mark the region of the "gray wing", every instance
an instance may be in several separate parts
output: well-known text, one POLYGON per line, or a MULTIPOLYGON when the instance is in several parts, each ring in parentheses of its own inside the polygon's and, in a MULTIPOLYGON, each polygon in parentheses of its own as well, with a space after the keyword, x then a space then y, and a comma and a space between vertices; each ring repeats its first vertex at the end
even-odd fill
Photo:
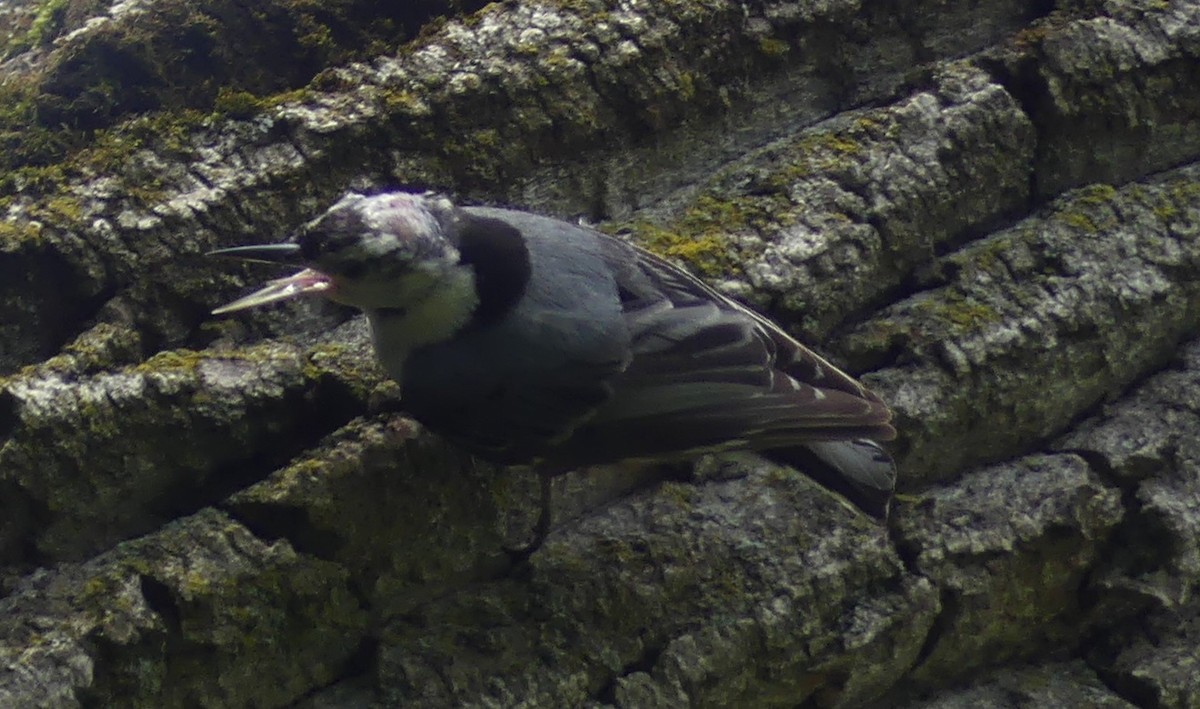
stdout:
POLYGON ((615 275, 632 351, 631 363, 611 380, 612 395, 554 454, 561 464, 597 462, 617 450, 626 458, 658 459, 729 449, 775 450, 781 460, 795 463, 820 482, 876 516, 884 516, 896 474, 890 457, 874 442, 896 437, 888 408, 873 393, 758 314, 728 298, 685 271, 649 253, 614 240, 606 244, 607 260, 615 275))

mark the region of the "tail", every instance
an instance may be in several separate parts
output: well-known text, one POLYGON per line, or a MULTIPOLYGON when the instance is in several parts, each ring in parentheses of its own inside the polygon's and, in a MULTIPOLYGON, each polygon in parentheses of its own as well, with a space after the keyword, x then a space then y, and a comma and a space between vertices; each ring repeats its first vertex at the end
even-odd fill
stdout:
POLYGON ((896 466, 889 454, 876 442, 865 439, 813 442, 790 448, 766 451, 763 455, 779 463, 795 467, 826 488, 841 495, 865 513, 881 520, 887 519, 896 479, 896 466))

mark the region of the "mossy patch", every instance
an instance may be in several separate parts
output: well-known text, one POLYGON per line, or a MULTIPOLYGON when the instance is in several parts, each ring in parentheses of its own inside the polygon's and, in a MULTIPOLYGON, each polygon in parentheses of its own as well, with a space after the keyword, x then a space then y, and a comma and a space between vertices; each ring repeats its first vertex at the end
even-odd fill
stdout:
POLYGON ((885 130, 886 126, 871 118, 861 118, 850 127, 842 130, 822 130, 809 133, 799 140, 789 145, 776 156, 775 165, 758 176, 755 181, 758 189, 785 194, 798 182, 814 175, 844 173, 855 165, 856 157, 866 152, 871 137, 885 130))
POLYGON ((1074 194, 1074 201, 1078 203, 1093 205, 1101 205, 1110 203, 1116 199, 1117 195, 1117 191, 1115 187, 1107 184, 1093 184, 1077 190, 1074 194))
POLYGON ((758 49, 763 55, 774 58, 780 58, 786 56, 790 51, 790 45, 785 41, 775 38, 768 37, 759 40, 758 49))
MULTIPOLYGON (((39 88, 33 79, 21 77, 7 77, 0 85, 0 170, 7 172, 22 166, 46 166, 61 158, 71 147, 79 145, 87 138, 85 133, 60 126, 47 126, 40 120, 37 102, 39 88)), ((12 182, 6 174, 3 181, 12 182)))
MULTIPOLYGON (((72 190, 71 183, 100 176, 114 177, 120 181, 122 197, 148 204, 163 199, 165 187, 161 177, 152 170, 140 169, 136 154, 149 149, 159 156, 171 156, 186 160, 196 155, 191 136, 209 121, 209 113, 191 110, 147 114, 136 117, 117 127, 94 132, 88 145, 67 155, 56 155, 57 162, 44 165, 25 165, 0 171, 0 209, 7 207, 17 194, 29 197, 46 197, 32 206, 29 216, 65 226, 76 225, 87 216, 87 210, 72 190)), ((30 155, 8 155, 9 160, 26 161, 30 155)), ((0 141, 3 141, 3 120, 0 118, 0 141)), ((55 149, 68 150, 65 144, 55 149)), ((1 158, 0 167, 5 167, 1 158)))
MULTIPOLYGON (((135 366, 132 371, 143 374, 161 373, 167 371, 182 371, 193 372, 199 364, 212 355, 210 354, 184 349, 177 349, 158 353, 135 366)), ((222 356, 231 354, 223 352, 222 356)))
POLYGON ((729 273, 736 265, 728 251, 726 242, 718 234, 689 235, 648 222, 635 222, 626 226, 636 243, 655 253, 670 259, 679 260, 702 275, 713 276, 729 273))
POLYGON ((259 113, 262 108, 262 101, 251 92, 229 87, 221 87, 214 102, 214 113, 222 114, 234 119, 247 119, 259 113))
POLYGON ((918 311, 949 325, 957 332, 976 331, 987 325, 1002 321, 1003 317, 994 307, 981 302, 970 296, 953 291, 946 291, 935 297, 920 301, 916 307, 918 311))
POLYGON ((1195 205, 1200 204, 1200 183, 1186 179, 1175 179, 1168 182, 1163 186, 1152 190, 1142 185, 1133 185, 1123 189, 1127 194, 1139 203, 1149 208, 1157 218, 1164 222, 1171 222, 1191 210, 1195 209, 1195 205))
POLYGON ((63 27, 65 17, 72 0, 45 0, 32 16, 25 31, 15 31, 9 40, 0 50, 0 58, 8 58, 32 48, 47 45, 59 34, 63 27))
POLYGON ((0 224, 0 253, 13 250, 17 247, 40 246, 43 240, 42 234, 43 226, 39 222, 24 220, 19 221, 11 220, 2 220, 0 224))
MULTIPOLYGON (((277 103, 269 98, 315 81, 324 68, 390 51, 437 9, 355 3, 327 4, 288 0, 256 6, 218 6, 206 10, 191 3, 167 0, 152 14, 139 13, 135 22, 124 16, 90 27, 54 45, 34 71, 8 75, 0 85, 0 170, 42 166, 65 160, 95 136, 129 116, 155 112, 212 111, 235 118, 247 118, 277 103)), ((86 18, 107 12, 98 0, 42 0, 36 12, 16 13, 17 19, 29 18, 27 28, 15 27, 7 45, 0 47, 0 57, 8 57, 48 43, 86 18)))
POLYGON ((131 371, 141 374, 156 374, 176 372, 193 372, 203 363, 216 360, 235 361, 257 364, 286 361, 295 356, 291 350, 279 348, 270 344, 251 348, 235 350, 201 351, 185 349, 177 349, 160 352, 133 367, 131 371))
POLYGON ((748 256, 732 236, 738 233, 757 232, 786 221, 784 205, 779 204, 779 196, 754 197, 741 196, 724 199, 712 194, 700 196, 675 222, 665 226, 647 221, 605 225, 604 230, 609 233, 628 233, 634 242, 659 255, 682 262, 701 276, 710 277, 730 276, 741 272, 741 264, 748 256))
POLYGON ((1074 201, 1052 216, 1054 220, 1084 234, 1095 235, 1114 228, 1118 225, 1118 218, 1107 205, 1106 200, 1093 196, 1087 196, 1082 199, 1074 201))

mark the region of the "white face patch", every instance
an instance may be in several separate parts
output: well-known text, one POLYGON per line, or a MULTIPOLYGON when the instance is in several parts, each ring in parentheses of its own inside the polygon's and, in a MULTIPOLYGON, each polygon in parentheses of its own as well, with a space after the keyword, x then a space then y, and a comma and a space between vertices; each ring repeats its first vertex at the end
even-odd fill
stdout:
POLYGON ((391 275, 385 271, 371 273, 355 279, 334 277, 335 288, 326 295, 334 301, 364 309, 387 309, 406 310, 428 298, 442 288, 443 283, 454 279, 449 268, 432 269, 427 267, 411 269, 396 275, 391 275))
POLYGON ((460 331, 469 321, 478 303, 473 272, 466 268, 454 267, 452 271, 424 290, 417 290, 415 284, 404 307, 393 310, 366 309, 371 326, 376 351, 381 363, 393 379, 400 381, 404 362, 409 352, 418 347, 448 339, 460 331))

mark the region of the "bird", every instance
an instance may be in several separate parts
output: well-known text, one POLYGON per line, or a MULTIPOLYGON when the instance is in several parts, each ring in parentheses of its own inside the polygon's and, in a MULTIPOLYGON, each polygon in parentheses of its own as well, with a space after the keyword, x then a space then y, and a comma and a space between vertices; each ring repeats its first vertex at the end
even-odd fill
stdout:
POLYGON ((871 517, 886 520, 896 480, 896 465, 881 443, 896 438, 890 408, 874 393, 791 336, 773 321, 729 297, 677 265, 627 241, 580 224, 518 210, 486 206, 461 206, 438 193, 393 191, 374 194, 348 193, 284 242, 217 249, 209 255, 296 266, 302 269, 213 311, 218 315, 313 294, 364 311, 378 360, 389 377, 399 384, 401 409, 431 431, 479 458, 505 466, 526 465, 539 472, 541 505, 531 543, 510 552, 523 559, 543 543, 551 527, 551 478, 571 470, 632 461, 653 463, 694 459, 708 453, 750 449, 794 466, 871 517))

